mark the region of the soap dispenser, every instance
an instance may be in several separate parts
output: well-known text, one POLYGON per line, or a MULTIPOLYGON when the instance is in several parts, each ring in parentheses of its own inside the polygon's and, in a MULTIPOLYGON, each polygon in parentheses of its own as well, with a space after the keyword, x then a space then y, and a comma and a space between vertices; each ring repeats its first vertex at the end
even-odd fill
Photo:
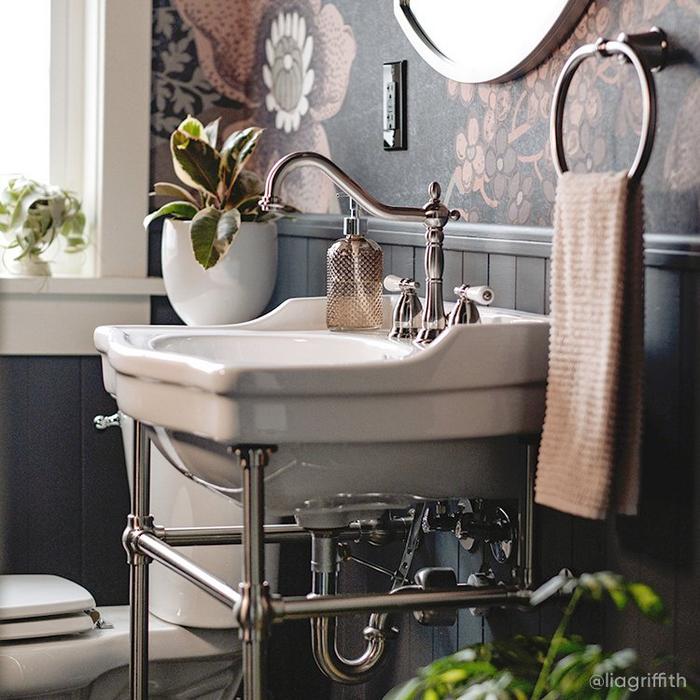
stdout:
POLYGON ((383 264, 383 255, 381 247, 375 242, 366 237, 367 223, 360 215, 357 203, 349 197, 349 215, 344 220, 344 238, 338 240, 329 249, 327 255, 327 327, 332 330, 344 330, 377 329, 382 327, 383 321, 382 286, 383 264))

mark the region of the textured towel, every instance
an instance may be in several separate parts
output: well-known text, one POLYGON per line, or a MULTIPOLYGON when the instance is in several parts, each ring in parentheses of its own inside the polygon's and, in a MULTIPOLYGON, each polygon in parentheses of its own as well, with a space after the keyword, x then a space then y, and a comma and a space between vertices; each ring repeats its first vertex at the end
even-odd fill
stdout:
POLYGON ((551 277, 551 323, 546 411, 536 479, 536 502, 575 515, 602 520, 612 508, 623 514, 636 514, 639 491, 639 469, 642 411, 643 330, 643 223, 641 186, 630 182, 625 173, 566 173, 559 180, 556 198, 551 277))

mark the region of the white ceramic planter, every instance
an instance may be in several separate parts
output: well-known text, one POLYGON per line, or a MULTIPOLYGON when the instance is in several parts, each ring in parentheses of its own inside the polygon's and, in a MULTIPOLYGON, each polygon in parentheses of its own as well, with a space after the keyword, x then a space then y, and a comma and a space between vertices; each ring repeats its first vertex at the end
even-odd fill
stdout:
POLYGON ((161 251, 164 284, 171 304, 182 320, 189 325, 216 325, 237 323, 253 319, 261 313, 269 302, 275 285, 277 269, 277 230, 273 222, 261 223, 244 222, 230 250, 212 269, 204 270, 195 260, 190 241, 190 221, 165 220, 161 251))

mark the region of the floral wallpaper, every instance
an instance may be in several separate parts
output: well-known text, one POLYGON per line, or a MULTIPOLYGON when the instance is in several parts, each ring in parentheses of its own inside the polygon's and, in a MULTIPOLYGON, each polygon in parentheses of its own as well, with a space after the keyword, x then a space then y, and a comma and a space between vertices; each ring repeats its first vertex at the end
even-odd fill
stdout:
MULTIPOLYGON (((171 66, 154 90, 155 108, 154 125, 165 127, 153 138, 157 148, 180 117, 188 111, 206 118, 223 117, 224 137, 233 130, 252 124, 267 127, 251 166, 263 176, 274 162, 291 150, 302 149, 332 155, 323 122, 335 116, 343 105, 356 48, 353 33, 334 4, 313 0, 302 3, 282 3, 269 0, 173 0, 172 5, 161 3, 155 10, 154 34, 159 43, 164 33, 172 32, 167 45, 154 49, 154 64, 171 66), (201 82, 188 81, 188 74, 201 82)), ((332 184, 318 172, 303 170, 287 179, 283 195, 303 211, 314 211, 334 203, 332 184)))
MULTIPOLYGON (((565 60, 578 45, 623 31, 642 31, 657 23, 668 32, 672 46, 682 47, 676 64, 658 74, 659 116, 654 153, 645 178, 648 231, 698 231, 699 155, 700 72, 697 67, 700 54, 700 0, 597 0, 591 3, 575 30, 548 60, 519 80, 501 84, 471 85, 454 83, 433 72, 414 52, 394 21, 390 0, 368 3, 355 0, 157 0, 154 4, 152 138, 154 179, 164 179, 170 170, 166 138, 181 118, 190 112, 205 120, 221 116, 227 132, 253 122, 267 128, 254 166, 262 175, 278 157, 294 149, 316 150, 331 156, 379 197, 394 203, 421 204, 430 179, 440 179, 450 206, 459 208, 468 222, 550 226, 556 183, 550 152, 548 128, 553 87, 565 60), (402 58, 409 60, 409 151, 385 153, 381 147, 381 63, 402 58)), ((640 94, 632 68, 614 59, 587 60, 579 70, 570 90, 565 118, 565 144, 569 164, 574 170, 622 169, 632 162, 640 127, 640 94)), ((288 181, 285 196, 305 211, 338 210, 333 188, 320 172, 298 170, 288 181)))
MULTIPOLYGON (((450 183, 457 189, 452 204, 460 207, 466 219, 473 222, 482 220, 485 210, 493 210, 502 223, 549 225, 556 186, 556 175, 552 163, 548 130, 553 89, 565 61, 578 45, 595 41, 598 36, 615 37, 623 27, 630 33, 645 30, 655 24, 663 12, 672 9, 700 29, 700 3, 693 0, 624 0, 620 2, 594 2, 571 35, 550 58, 519 81, 500 85, 474 86, 447 81, 447 91, 455 107, 465 111, 465 125, 455 135, 456 162, 450 183)), ((576 171, 598 170, 631 163, 638 141, 641 123, 641 100, 637 81, 631 67, 616 59, 587 60, 579 68, 570 88, 565 116, 564 144, 569 166, 576 171)), ((688 149, 690 133, 700 137, 695 121, 700 93, 700 76, 696 75, 679 105, 662 104, 659 111, 678 109, 675 127, 667 143, 656 137, 656 155, 665 147, 666 153, 662 166, 663 176, 671 188, 697 188, 700 184, 699 151, 688 149)), ((671 68, 657 79, 662 83, 671 68)))

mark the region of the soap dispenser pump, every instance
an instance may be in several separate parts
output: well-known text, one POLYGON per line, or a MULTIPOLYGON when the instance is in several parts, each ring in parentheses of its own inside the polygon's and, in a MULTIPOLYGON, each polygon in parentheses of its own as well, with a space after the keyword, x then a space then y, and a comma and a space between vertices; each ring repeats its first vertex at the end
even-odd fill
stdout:
POLYGON ((381 247, 374 241, 366 237, 367 223, 360 215, 360 211, 354 199, 348 197, 350 213, 344 220, 344 237, 335 242, 327 252, 327 327, 332 330, 364 330, 381 328, 383 321, 382 286, 383 264, 383 255, 381 247))

